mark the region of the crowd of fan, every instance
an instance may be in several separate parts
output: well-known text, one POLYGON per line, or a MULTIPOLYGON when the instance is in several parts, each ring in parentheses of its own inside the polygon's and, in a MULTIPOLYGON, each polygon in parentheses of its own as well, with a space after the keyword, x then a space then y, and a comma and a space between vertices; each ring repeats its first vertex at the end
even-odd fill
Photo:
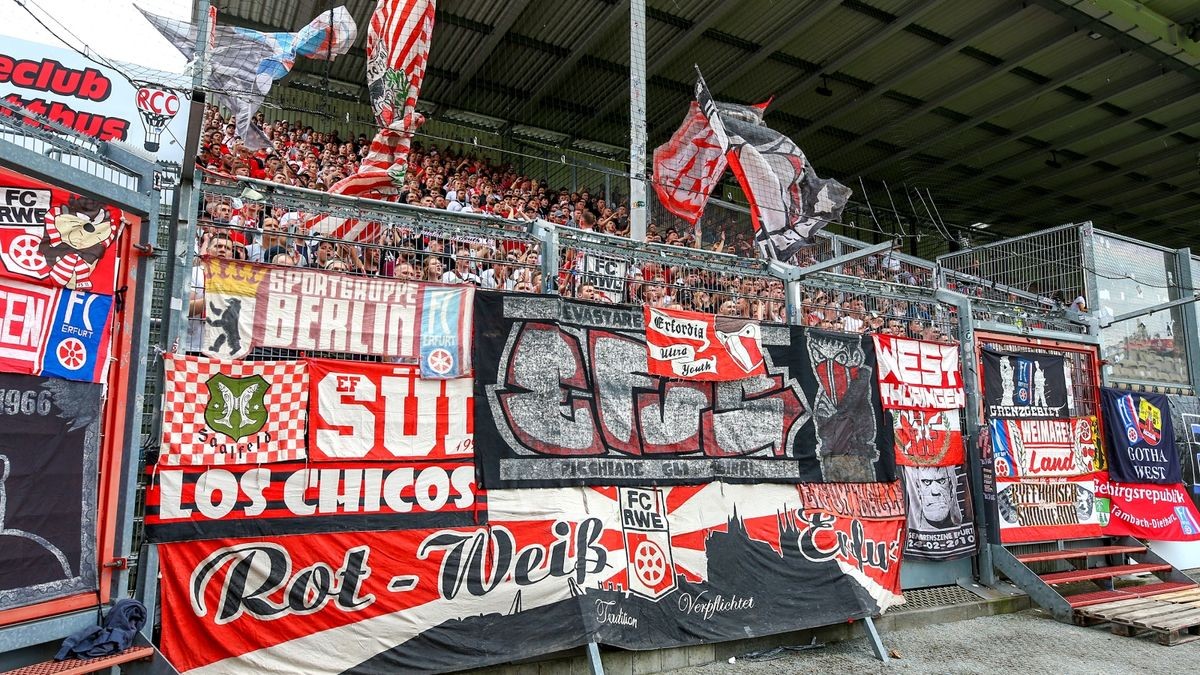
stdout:
MULTIPOLYGON (((304 227, 308 214, 253 201, 240 201, 209 193, 205 195, 196 249, 197 255, 441 283, 471 283, 482 288, 524 292, 552 291, 564 296, 602 302, 642 304, 778 322, 787 321, 784 283, 777 279, 646 262, 621 265, 619 278, 596 276, 588 253, 562 250, 559 268, 548 281, 544 277, 537 242, 516 232, 510 237, 464 238, 385 225, 376 243, 344 242, 315 236, 304 227)), ((430 147, 414 146, 402 201, 419 206, 468 213, 486 213, 514 221, 511 230, 524 232, 526 222, 539 219, 587 230, 628 237, 630 220, 625 203, 609 203, 588 193, 554 189, 533 178, 518 176, 511 166, 494 166, 479 158, 430 147)), ((263 125, 277 152, 249 151, 234 133, 234 125, 209 107, 197 163, 213 175, 245 176, 322 191, 356 170, 369 142, 365 135, 350 139, 281 121, 263 125)), ((945 340, 945 317, 934 316, 929 305, 894 302, 865 295, 833 294, 810 288, 804 293, 799 315, 806 326, 851 332, 880 333, 945 340)), ((872 256, 843 268, 841 272, 866 279, 924 286, 930 280, 893 257, 872 256)), ((683 246, 696 245, 691 229, 650 226, 647 241, 683 246)), ((705 249, 752 255, 754 245, 747 234, 727 235, 722 231, 705 249)), ((193 278, 192 315, 200 317, 204 312, 200 267, 193 278)), ((832 252, 814 247, 801 252, 796 262, 806 266, 828 257, 832 252)))

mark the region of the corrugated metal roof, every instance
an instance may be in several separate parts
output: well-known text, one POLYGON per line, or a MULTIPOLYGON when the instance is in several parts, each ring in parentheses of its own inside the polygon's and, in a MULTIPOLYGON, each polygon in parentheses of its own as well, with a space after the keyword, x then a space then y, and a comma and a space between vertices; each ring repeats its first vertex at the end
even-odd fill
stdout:
MULTIPOLYGON (((971 222, 982 213, 1000 213, 997 229, 1030 227, 1052 221, 1062 205, 1077 201, 1102 225, 1106 214, 1138 209, 1122 194, 1169 194, 1171 183, 1156 180, 1186 174, 1200 148, 1200 125, 1190 122, 1200 109, 1200 60, 1168 49, 1143 30, 1066 0, 648 0, 646 31, 648 124, 652 145, 663 141, 677 126, 689 102, 695 63, 701 66, 718 99, 757 101, 776 94, 767 121, 796 140, 823 172, 857 185, 858 178, 931 187, 945 218, 971 222), (1060 167, 1047 166, 1052 151, 1060 167)), ((545 130, 544 139, 571 138, 619 147, 628 140, 628 0, 527 0, 513 16, 511 3, 491 0, 441 0, 421 105, 437 118, 458 109, 545 130)), ((225 0, 221 19, 262 29, 293 30, 311 19, 324 3, 274 0, 225 0)), ((331 64, 301 60, 295 70, 331 78, 363 100, 365 30, 375 0, 343 0, 361 27, 356 49, 331 64)), ((1147 8, 1182 24, 1200 19, 1200 3, 1190 0, 1143 0, 1147 8)), ((1164 243, 1200 209, 1154 220, 1173 200, 1159 200, 1137 225, 1162 227, 1164 243)), ((313 107, 313 93, 293 98, 313 107)))

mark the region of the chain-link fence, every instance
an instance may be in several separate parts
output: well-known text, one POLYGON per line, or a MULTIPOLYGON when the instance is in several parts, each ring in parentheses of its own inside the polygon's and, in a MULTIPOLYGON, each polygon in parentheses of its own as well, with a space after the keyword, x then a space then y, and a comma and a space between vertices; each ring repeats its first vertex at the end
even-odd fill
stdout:
POLYGON ((1068 305, 1085 291, 1084 250, 1080 232, 1084 226, 1069 224, 1039 232, 940 256, 936 259, 943 272, 943 284, 971 296, 1011 302, 1031 301, 1037 303, 1047 300, 1060 305, 1068 305))

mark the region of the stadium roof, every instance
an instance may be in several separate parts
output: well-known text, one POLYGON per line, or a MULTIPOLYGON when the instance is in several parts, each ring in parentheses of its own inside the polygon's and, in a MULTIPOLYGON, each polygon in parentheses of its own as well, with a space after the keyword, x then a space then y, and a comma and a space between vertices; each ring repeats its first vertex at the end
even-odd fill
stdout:
MULTIPOLYGON (((873 199, 887 199, 870 185, 930 188, 945 221, 994 224, 993 231, 1015 234, 1065 222, 1093 220, 1104 228, 1173 246, 1188 246, 1200 205, 1200 48, 1200 3, 1182 0, 647 0, 648 124, 651 148, 667 138, 684 116, 698 63, 717 99, 752 103, 774 96, 767 123, 793 138, 821 170, 855 187, 864 177, 873 199)), ((440 0, 423 97, 435 114, 465 111, 553 132, 571 142, 592 141, 619 147, 628 145, 629 0, 440 0)), ((297 29, 330 4, 327 0, 216 0, 223 21, 266 30, 297 29)), ((316 72, 365 99, 363 42, 374 0, 343 0, 361 27, 356 49, 331 65, 302 59, 296 70, 316 72)))

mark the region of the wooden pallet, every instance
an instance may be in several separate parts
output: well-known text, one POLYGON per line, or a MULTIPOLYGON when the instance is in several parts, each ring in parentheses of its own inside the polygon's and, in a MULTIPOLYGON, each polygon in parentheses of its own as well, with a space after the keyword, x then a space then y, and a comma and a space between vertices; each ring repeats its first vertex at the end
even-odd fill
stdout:
POLYGON ((1113 634, 1132 637, 1150 631, 1161 645, 1172 646, 1200 639, 1200 589, 1189 589, 1147 597, 1122 600, 1076 609, 1076 615, 1085 623, 1109 622, 1113 634))

